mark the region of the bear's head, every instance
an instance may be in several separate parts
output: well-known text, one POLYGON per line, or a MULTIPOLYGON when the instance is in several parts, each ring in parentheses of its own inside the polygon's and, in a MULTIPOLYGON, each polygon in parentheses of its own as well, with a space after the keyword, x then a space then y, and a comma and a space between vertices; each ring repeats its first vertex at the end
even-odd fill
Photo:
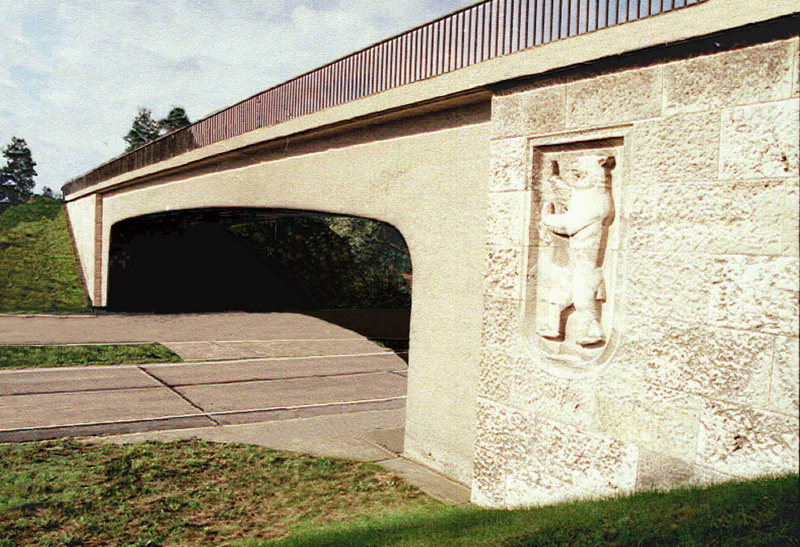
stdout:
POLYGON ((575 188, 587 188, 595 186, 605 186, 610 184, 611 177, 610 172, 615 167, 615 159, 613 156, 593 155, 586 155, 578 158, 572 166, 572 171, 575 181, 575 188))

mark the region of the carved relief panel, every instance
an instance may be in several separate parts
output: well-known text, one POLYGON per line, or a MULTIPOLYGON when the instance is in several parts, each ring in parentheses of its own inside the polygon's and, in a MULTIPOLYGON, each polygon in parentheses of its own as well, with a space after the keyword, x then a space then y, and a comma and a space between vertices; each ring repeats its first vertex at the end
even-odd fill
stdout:
POLYGON ((586 369, 603 358, 609 351, 615 339, 614 314, 620 236, 616 195, 624 167, 621 137, 586 142, 536 146, 533 150, 533 200, 528 279, 529 283, 527 308, 528 342, 545 362, 575 370, 586 369))

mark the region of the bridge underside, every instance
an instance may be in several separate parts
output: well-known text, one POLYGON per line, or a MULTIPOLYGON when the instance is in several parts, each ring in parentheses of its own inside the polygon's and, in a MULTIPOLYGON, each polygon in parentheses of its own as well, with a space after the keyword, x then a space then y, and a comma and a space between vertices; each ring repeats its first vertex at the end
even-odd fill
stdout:
POLYGON ((109 264, 108 310, 116 311, 194 312, 203 311, 276 311, 308 308, 311 303, 289 282, 290 275, 251 250, 245 241, 235 236, 229 229, 234 223, 274 217, 265 213, 255 214, 244 211, 206 211, 158 214, 122 221, 112 229, 109 264))
POLYGON ((231 209, 206 209, 157 213, 118 222, 111 229, 107 309, 115 311, 195 312, 226 311, 268 312, 284 310, 398 308, 410 307, 410 258, 402 235, 389 225, 370 220, 304 211, 235 208, 231 209))

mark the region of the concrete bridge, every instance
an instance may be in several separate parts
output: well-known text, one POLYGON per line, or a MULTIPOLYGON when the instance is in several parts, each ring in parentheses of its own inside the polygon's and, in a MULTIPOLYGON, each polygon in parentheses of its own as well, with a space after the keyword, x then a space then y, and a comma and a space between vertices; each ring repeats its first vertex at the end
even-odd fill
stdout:
POLYGON ((106 306, 112 226, 124 220, 167 211, 231 208, 286 209, 351 215, 386 221, 404 234, 414 270, 405 452, 410 457, 473 487, 473 502, 489 506, 510 507, 646 488, 713 482, 798 469, 798 12, 795 0, 725 0, 644 2, 491 0, 387 41, 259 95, 71 181, 63 189, 87 287, 97 308, 106 306))

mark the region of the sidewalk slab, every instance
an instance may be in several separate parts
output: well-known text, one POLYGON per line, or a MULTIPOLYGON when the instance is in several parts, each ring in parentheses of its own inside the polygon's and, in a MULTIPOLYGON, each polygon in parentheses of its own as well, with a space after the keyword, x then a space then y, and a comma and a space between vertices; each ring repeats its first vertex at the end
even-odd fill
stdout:
POLYGON ((404 396, 406 392, 406 380, 392 373, 379 372, 349 375, 245 382, 226 384, 210 384, 194 386, 182 386, 174 389, 197 406, 207 412, 234 411, 288 407, 301 405, 326 404, 353 401, 362 401, 404 396))
POLYGON ((211 413, 207 414, 219 425, 236 425, 257 422, 283 421, 288 420, 302 419, 330 415, 342 415, 352 413, 362 413, 368 411, 378 411, 400 409, 404 409, 406 404, 405 397, 364 401, 346 402, 333 404, 318 404, 285 408, 274 408, 251 411, 235 411, 220 413, 211 413))
POLYGON ((372 430, 365 433, 363 437, 366 440, 394 454, 399 455, 403 453, 404 447, 404 427, 396 427, 394 428, 384 428, 372 430))
POLYGON ((466 505, 470 504, 471 493, 469 488, 444 477, 421 465, 404 458, 395 458, 389 460, 377 462, 382 466, 395 473, 408 482, 417 486, 432 497, 447 504, 466 505))
POLYGON ((406 362, 394 353, 388 353, 380 355, 313 358, 305 358, 286 360, 258 360, 239 362, 196 363, 141 365, 146 371, 170 386, 184 386, 204 384, 292 378, 316 376, 351 374, 361 372, 402 371, 408 368, 406 362))
POLYGON ((117 390, 20 395, 0 396, 0 431, 12 429, 45 427, 152 419, 179 416, 197 415, 202 413, 167 387, 117 390))
MULTIPOLYGON (((43 344, 135 342, 182 342, 202 340, 236 340, 341 339, 351 339, 358 336, 353 331, 322 319, 301 313, 263 313, 226 312, 220 313, 172 314, 104 314, 64 317, 18 316, 0 315, 0 344, 43 344)), ((362 314, 376 322, 373 310, 366 310, 362 314)))
POLYGON ((118 434, 163 430, 185 429, 187 428, 215 426, 214 422, 206 416, 198 415, 199 416, 176 417, 140 420, 58 426, 35 428, 28 428, 13 430, 0 430, 0 442, 25 442, 70 437, 118 434))
POLYGON ((215 341, 220 347, 230 348, 234 351, 245 353, 245 357, 264 357, 269 358, 348 355, 356 354, 390 352, 391 350, 382 347, 373 342, 363 338, 358 339, 295 340, 238 341, 215 341))
POLYGON ((217 343, 209 341, 195 341, 191 342, 162 342, 162 344, 186 361, 197 360, 211 360, 234 359, 240 359, 250 357, 249 352, 233 347, 224 347, 217 343))
MULTIPOLYGON (((57 369, 31 369, 0 371, 0 397, 10 395, 35 394, 80 391, 95 391, 99 390, 152 387, 161 387, 160 383, 136 367, 128 366, 118 366, 114 367, 89 367, 57 369)), ((0 419, 0 429, 3 423, 0 419)))
POLYGON ((278 450, 293 451, 327 457, 336 457, 366 461, 374 461, 392 458, 393 454, 377 447, 359 437, 363 432, 382 427, 398 428, 403 426, 405 413, 403 409, 358 412, 344 415, 331 415, 282 421, 190 429, 129 434, 103 438, 99 441, 121 444, 149 440, 168 441, 190 438, 196 438, 214 442, 252 444, 278 450))

